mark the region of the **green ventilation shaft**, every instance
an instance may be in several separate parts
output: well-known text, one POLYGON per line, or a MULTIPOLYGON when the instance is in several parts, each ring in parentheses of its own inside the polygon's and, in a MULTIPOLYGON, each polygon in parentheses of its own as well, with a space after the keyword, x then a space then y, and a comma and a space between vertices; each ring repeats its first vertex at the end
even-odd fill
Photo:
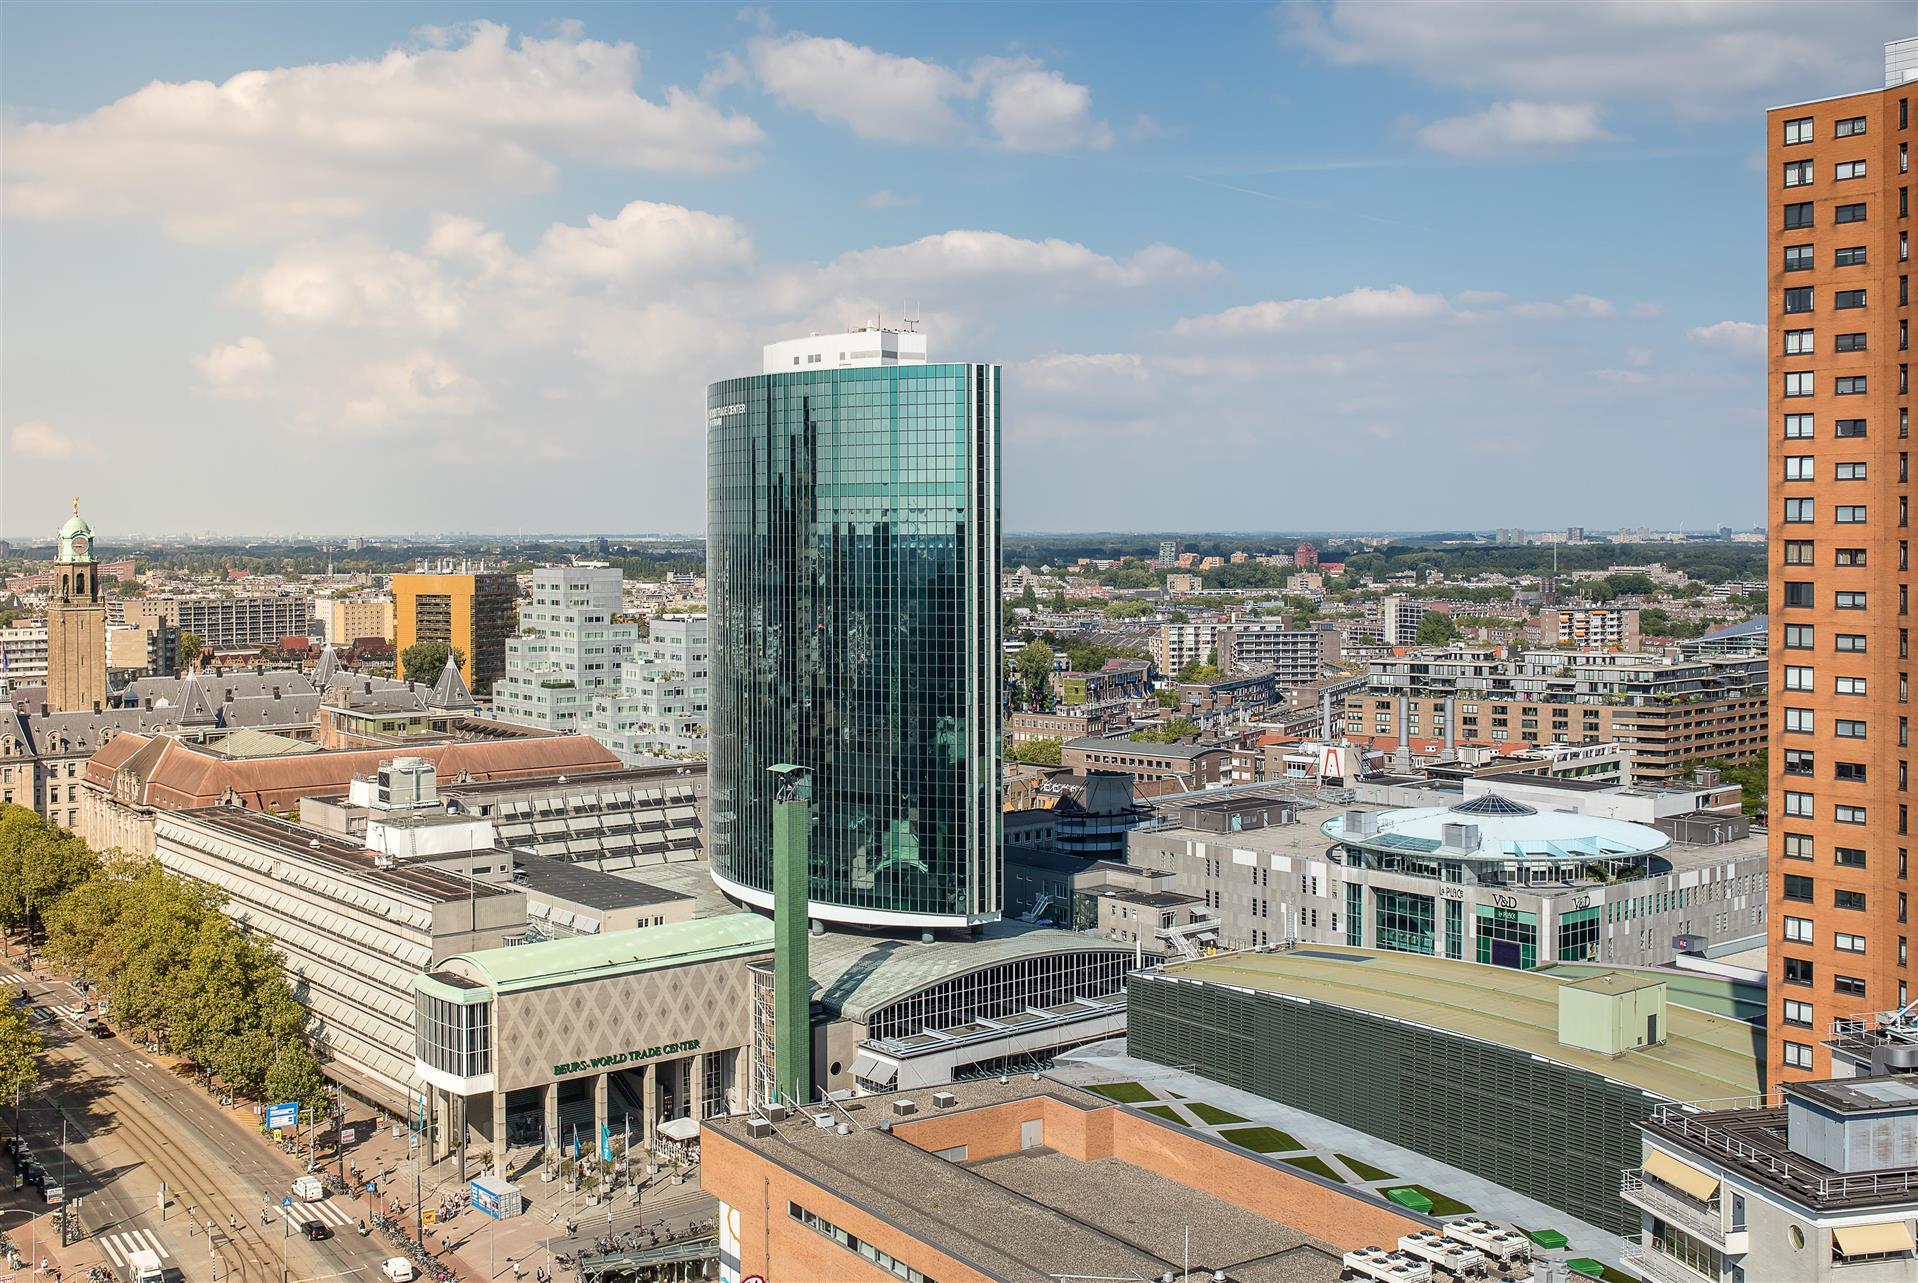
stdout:
POLYGON ((779 781, 773 809, 773 865, 775 972, 775 1082, 782 1100, 812 1101, 812 1077, 809 954, 809 853, 811 782, 808 768, 782 764, 770 768, 779 781))

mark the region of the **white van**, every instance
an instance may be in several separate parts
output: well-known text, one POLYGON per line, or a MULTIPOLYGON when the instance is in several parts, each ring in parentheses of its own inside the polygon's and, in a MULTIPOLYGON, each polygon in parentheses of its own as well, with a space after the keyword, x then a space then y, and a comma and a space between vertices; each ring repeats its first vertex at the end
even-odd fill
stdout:
POLYGON ((392 1283, 411 1283, 415 1276, 414 1265, 404 1257, 393 1257, 386 1260, 382 1267, 383 1276, 392 1283))
POLYGON ((325 1200, 327 1192, 323 1183, 318 1177, 311 1175, 298 1177, 292 1184, 291 1190, 293 1197, 302 1201, 315 1202, 325 1200))
POLYGON ((161 1259, 155 1251, 140 1249, 129 1252, 126 1265, 126 1277, 129 1283, 162 1283, 164 1272, 161 1259))

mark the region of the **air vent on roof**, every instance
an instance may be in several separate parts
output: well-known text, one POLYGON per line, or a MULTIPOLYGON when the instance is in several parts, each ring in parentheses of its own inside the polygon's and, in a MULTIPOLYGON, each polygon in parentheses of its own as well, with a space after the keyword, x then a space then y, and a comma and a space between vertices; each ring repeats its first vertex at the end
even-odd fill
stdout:
POLYGON ((1379 831, 1378 813, 1374 811, 1354 809, 1345 811, 1343 819, 1343 834, 1349 837, 1376 836, 1379 831))
POLYGON ((894 1101, 892 1105, 893 1115, 902 1117, 916 1114, 918 1108, 914 1100, 902 1098, 894 1101))
POLYGON ((776 1123, 784 1122, 790 1114, 786 1106, 774 1105, 767 1109, 766 1116, 771 1122, 776 1123))
POLYGON ((756 1139, 764 1139, 770 1137, 774 1131, 772 1123, 763 1119, 754 1118, 749 1120, 746 1126, 746 1133, 749 1138, 756 1139))
POLYGON ((932 1099, 933 1106, 938 1109, 948 1109, 954 1107, 957 1103, 955 1093, 948 1091, 941 1091, 933 1094, 932 1099))

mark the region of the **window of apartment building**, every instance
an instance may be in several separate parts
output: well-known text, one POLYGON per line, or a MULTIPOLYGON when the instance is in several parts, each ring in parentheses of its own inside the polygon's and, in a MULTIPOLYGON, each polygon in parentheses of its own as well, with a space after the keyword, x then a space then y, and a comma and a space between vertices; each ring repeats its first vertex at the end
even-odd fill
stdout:
POLYGON ((1786 414, 1784 418, 1784 435, 1786 439, 1812 439, 1815 434, 1815 417, 1810 414, 1786 414))
POLYGON ((1810 160, 1786 162, 1783 168, 1783 187, 1792 188, 1811 184, 1814 180, 1814 163, 1810 160))
POLYGON ((1786 330, 1784 338, 1784 354, 1788 356, 1797 355, 1812 355, 1815 350, 1815 331, 1811 329, 1786 330))
POLYGON ((1835 464, 1835 479, 1841 481, 1862 481, 1867 479, 1867 463, 1862 461, 1843 461, 1835 464))
POLYGON ((1788 1041, 1783 1044, 1783 1060, 1787 1067, 1811 1070, 1813 1063, 1813 1055, 1811 1045, 1788 1041))
POLYGON ((1814 456, 1786 456, 1784 460, 1784 480, 1789 481, 1812 481, 1815 477, 1815 467, 1814 456))
POLYGON ((1865 807, 1850 805, 1836 805, 1834 809, 1834 819, 1836 823, 1862 825, 1867 823, 1867 811, 1865 807))
POLYGON ((1783 122, 1783 145, 1795 145, 1811 142, 1814 137, 1814 118, 1794 118, 1783 122))
POLYGON ((1862 332, 1836 335, 1834 343, 1835 351, 1841 353, 1862 352, 1868 350, 1867 335, 1862 332))
POLYGON ((1784 921, 1784 939, 1789 942, 1811 945, 1814 941, 1814 925, 1811 919, 1792 916, 1785 916, 1784 921))
POLYGON ((1814 984, 1815 968, 1810 960, 1787 957, 1784 961, 1783 972, 1784 981, 1789 984, 1808 985, 1814 984))
POLYGON ((1833 903, 1835 908, 1850 911, 1864 911, 1866 907, 1866 896, 1864 892, 1851 890, 1835 889, 1833 903))
POLYGON ((1839 738, 1867 739, 1866 721, 1858 719, 1838 719, 1834 724, 1834 735, 1839 738))
POLYGON ((1865 953, 1867 948, 1865 936, 1849 933, 1836 933, 1833 942, 1833 947, 1839 951, 1861 954, 1865 953))
POLYGON ((1814 394, 1815 376, 1810 372, 1787 372, 1784 376, 1784 397, 1808 397, 1814 394))
POLYGON ((1834 381, 1834 394, 1839 395, 1864 395, 1867 390, 1867 376, 1861 375, 1837 376, 1834 381))
POLYGON ((1836 994, 1859 998, 1864 998, 1866 991, 1865 981, 1861 978, 1839 974, 1833 977, 1833 989, 1836 994))
POLYGON ((1783 1020, 1786 1025, 1807 1028, 1811 1027, 1813 1019, 1813 1005, 1801 1000, 1785 999, 1783 1005, 1783 1020))
POLYGON ((1860 634, 1837 634, 1835 641, 1835 650, 1841 653, 1866 653, 1866 635, 1860 634))
POLYGON ((1860 439, 1867 437, 1867 427, 1866 420, 1862 418, 1849 418, 1837 420, 1834 428, 1835 436, 1844 439, 1860 439))
POLYGON ((1834 163, 1834 180, 1842 181, 1865 178, 1867 170, 1867 162, 1862 159, 1834 163))
MULTIPOLYGON (((1867 778, 1867 766, 1863 763, 1839 762, 1835 764, 1834 778, 1842 782, 1865 782, 1867 778)), ((1863 853, 1858 851, 1859 860, 1862 867, 1863 853)))
POLYGON ((1862 611, 1867 609, 1867 594, 1863 592, 1840 591, 1834 594, 1834 605, 1837 610, 1857 610, 1862 611))
POLYGON ((1810 313, 1814 307, 1814 292, 1812 287, 1794 287, 1784 290, 1783 311, 1788 314, 1810 313))
POLYGON ((1866 852, 1861 848, 1839 847, 1834 849, 1834 863, 1842 867, 1863 869, 1867 864, 1866 852))
POLYGON ((1787 246, 1783 248, 1783 268, 1786 272, 1812 270, 1815 266, 1815 250, 1811 244, 1787 246))
POLYGON ((1863 202, 1835 206, 1834 215, 1834 222, 1838 224, 1844 224, 1866 221, 1867 213, 1867 205, 1863 202))
POLYGON ((1812 523, 1815 519, 1815 504, 1811 498, 1787 498, 1784 502, 1784 520, 1788 523, 1812 523))
POLYGON ((1833 132, 1833 138, 1839 138, 1862 135, 1866 133, 1866 118, 1861 116, 1840 120, 1834 123, 1833 132))
POLYGON ((1815 898, 1815 882, 1811 876, 1786 874, 1783 878, 1783 898, 1797 902, 1812 903, 1815 898))
POLYGON ((1841 696, 1864 696, 1866 692, 1867 679, 1863 677, 1854 677, 1843 676, 1835 678, 1835 693, 1841 696))
POLYGON ((1796 749, 1786 749, 1784 756, 1784 773, 1788 775, 1804 776, 1808 777, 1815 775, 1815 758, 1812 750, 1796 749))
POLYGON ((1814 225, 1814 205, 1810 202, 1788 204, 1784 208, 1784 230, 1811 229, 1814 225))
POLYGON ((1814 668, 1803 665, 1787 665, 1784 670, 1785 676, 1784 683, 1786 690, 1809 691, 1816 689, 1814 668))
POLYGON ((1863 505, 1839 505, 1835 510, 1834 519, 1837 524, 1864 524, 1867 519, 1867 507, 1863 505))
POLYGON ((1814 850, 1814 839, 1808 834, 1786 833, 1781 851, 1783 858, 1809 860, 1813 858, 1814 850))
POLYGON ((1813 565, 1815 560, 1815 543, 1809 540, 1787 540, 1784 546, 1784 562, 1789 565, 1813 565))
POLYGON ((1835 566, 1851 568, 1861 568, 1867 566, 1867 551, 1862 548, 1840 548, 1835 551, 1835 566))
POLYGON ((1866 265, 1867 261, 1867 249, 1863 246, 1838 247, 1834 252, 1834 267, 1840 267, 1866 265))
POLYGON ((1787 816, 1797 818, 1813 818, 1815 811, 1813 794, 1803 792, 1787 791, 1784 795, 1784 811, 1787 816))
POLYGON ((1787 624, 1784 630, 1784 646, 1789 649, 1804 649, 1809 650, 1815 648, 1815 626, 1809 625, 1787 624))
POLYGON ((1814 729, 1814 715, 1810 709, 1788 707, 1784 711, 1784 730, 1791 733, 1812 733, 1814 729))

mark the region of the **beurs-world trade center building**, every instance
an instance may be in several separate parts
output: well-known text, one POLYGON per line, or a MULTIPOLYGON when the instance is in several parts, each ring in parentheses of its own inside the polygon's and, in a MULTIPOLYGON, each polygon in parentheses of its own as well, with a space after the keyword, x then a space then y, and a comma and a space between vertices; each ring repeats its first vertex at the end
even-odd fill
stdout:
POLYGON ((963 927, 997 918, 1001 899, 998 821, 1000 615, 997 588, 1000 554, 999 367, 973 363, 927 363, 924 334, 876 327, 770 344, 761 375, 713 383, 708 392, 708 595, 711 642, 710 852, 714 879, 731 897, 760 908, 772 905, 772 765, 790 762, 812 772, 811 916, 826 921, 926 930, 963 927))

